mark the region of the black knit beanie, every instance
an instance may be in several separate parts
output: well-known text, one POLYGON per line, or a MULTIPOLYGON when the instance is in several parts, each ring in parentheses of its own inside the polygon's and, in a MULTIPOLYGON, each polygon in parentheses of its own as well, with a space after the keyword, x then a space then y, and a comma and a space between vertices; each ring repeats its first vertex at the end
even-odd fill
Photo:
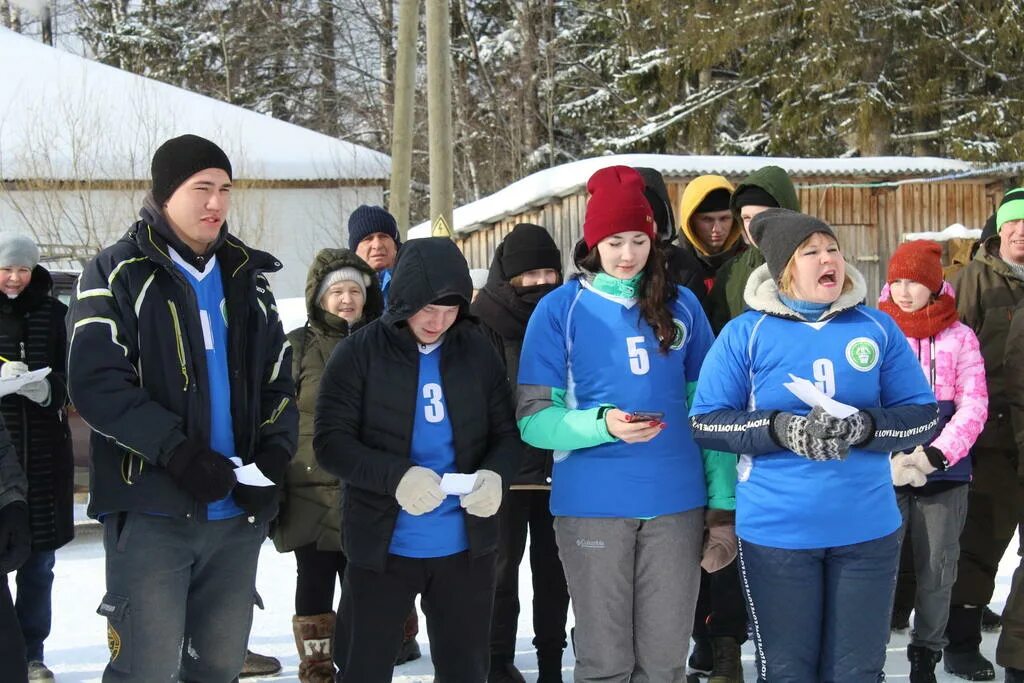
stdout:
POLYGON ((551 236, 546 229, 538 225, 526 223, 518 223, 504 239, 500 260, 502 271, 505 277, 510 279, 527 271, 550 268, 558 271, 562 270, 560 252, 551 236))
POLYGON ((153 197, 159 206, 163 206, 181 184, 194 174, 209 168, 218 168, 224 170, 230 179, 232 175, 231 163, 223 150, 214 143, 196 135, 186 134, 166 141, 156 151, 151 162, 152 188, 153 197))
POLYGON ((731 193, 728 189, 722 188, 717 188, 707 193, 697 207, 693 210, 693 214, 706 213, 721 211, 728 211, 731 197, 731 193))
POLYGON ((839 241, 831 227, 819 219, 787 209, 771 208, 757 214, 752 220, 749 227, 751 234, 766 260, 770 274, 775 281, 779 281, 787 264, 800 245, 813 234, 822 233, 839 241))
POLYGON ((739 189, 735 194, 732 200, 733 205, 737 211, 742 207, 750 205, 773 207, 779 207, 779 203, 774 196, 764 189, 755 185, 747 185, 739 189))
POLYGON ((360 242, 371 235, 377 233, 383 233, 392 238, 398 248, 402 245, 396 219, 387 210, 380 206, 362 205, 355 209, 349 217, 348 228, 349 249, 355 251, 360 242))

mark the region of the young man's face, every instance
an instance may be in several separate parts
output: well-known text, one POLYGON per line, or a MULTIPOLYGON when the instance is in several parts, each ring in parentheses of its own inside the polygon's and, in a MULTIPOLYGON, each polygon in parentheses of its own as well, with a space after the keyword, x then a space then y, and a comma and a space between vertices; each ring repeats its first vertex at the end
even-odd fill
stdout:
POLYGON ((1006 221, 999 230, 1000 244, 999 252, 1002 259, 1006 261, 1018 264, 1024 264, 1024 220, 1019 220, 1006 221))
POLYGON ((230 205, 231 179, 223 169, 211 168, 196 173, 179 186, 163 206, 164 215, 176 235, 197 254, 204 254, 212 243, 216 241, 226 218, 230 205))
POLYGON ((372 233, 357 244, 356 254, 377 271, 393 268, 397 251, 397 246, 393 238, 384 233, 372 233))
POLYGON ((702 243, 713 253, 721 251, 732 229, 733 219, 731 211, 725 210, 695 214, 691 219, 691 226, 702 243))
POLYGON ((742 224, 744 236, 749 245, 757 246, 749 231, 749 227, 751 222, 755 216, 771 207, 760 205, 746 205, 740 208, 740 217, 742 224))
POLYGON ((410 330, 418 342, 422 344, 431 344, 439 340, 455 322, 458 314, 459 306, 445 306, 433 304, 429 304, 417 312, 407 320, 410 330))
POLYGON ((12 265, 0 267, 0 291, 9 298, 16 298, 27 287, 31 280, 32 269, 25 266, 12 265))

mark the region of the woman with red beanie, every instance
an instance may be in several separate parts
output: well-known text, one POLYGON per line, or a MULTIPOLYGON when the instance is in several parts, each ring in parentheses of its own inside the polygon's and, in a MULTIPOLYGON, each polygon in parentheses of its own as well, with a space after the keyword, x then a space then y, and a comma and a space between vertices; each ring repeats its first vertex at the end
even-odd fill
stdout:
POLYGON ((576 682, 642 679, 654 683, 676 683, 685 679, 685 643, 689 639, 702 562, 711 571, 725 565, 736 555, 732 520, 735 456, 704 456, 692 437, 688 421, 688 389, 694 385, 714 335, 699 303, 690 291, 667 283, 662 253, 654 246, 655 224, 642 177, 632 167, 616 166, 597 171, 588 182, 589 200, 575 262, 582 272, 541 300, 529 320, 520 358, 518 424, 524 441, 536 448, 555 451, 550 502, 558 547, 576 617, 574 640, 576 682), (705 506, 709 506, 709 533, 705 542, 705 506))
POLYGON ((896 453, 891 460, 892 476, 903 521, 903 542, 911 542, 914 571, 917 579, 914 626, 908 651, 911 683, 935 682, 934 668, 948 642, 945 633, 951 593, 956 576, 960 535, 966 517, 971 466, 969 452, 987 419, 988 398, 983 359, 975 332, 958 320, 953 289, 943 278, 940 245, 926 240, 902 243, 890 259, 886 284, 881 293, 880 308, 894 318, 910 344, 938 400, 940 420, 938 435, 928 443, 910 452, 896 453))

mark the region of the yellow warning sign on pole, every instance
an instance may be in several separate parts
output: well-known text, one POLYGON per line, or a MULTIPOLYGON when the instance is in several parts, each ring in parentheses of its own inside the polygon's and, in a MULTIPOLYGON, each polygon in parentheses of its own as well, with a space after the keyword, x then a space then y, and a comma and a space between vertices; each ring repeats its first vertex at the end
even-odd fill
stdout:
POLYGON ((442 214, 433 222, 431 233, 431 237, 442 237, 453 238, 453 232, 442 214))

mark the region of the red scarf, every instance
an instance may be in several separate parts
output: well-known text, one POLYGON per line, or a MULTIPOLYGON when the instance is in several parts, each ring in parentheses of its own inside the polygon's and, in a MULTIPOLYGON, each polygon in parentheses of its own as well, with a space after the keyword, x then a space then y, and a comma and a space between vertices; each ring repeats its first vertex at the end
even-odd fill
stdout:
POLYGON ((954 298, 946 293, 940 295, 936 301, 922 308, 912 312, 905 312, 889 298, 879 304, 880 309, 894 318, 900 328, 907 337, 919 339, 924 339, 936 336, 940 332, 958 321, 958 317, 954 298))

